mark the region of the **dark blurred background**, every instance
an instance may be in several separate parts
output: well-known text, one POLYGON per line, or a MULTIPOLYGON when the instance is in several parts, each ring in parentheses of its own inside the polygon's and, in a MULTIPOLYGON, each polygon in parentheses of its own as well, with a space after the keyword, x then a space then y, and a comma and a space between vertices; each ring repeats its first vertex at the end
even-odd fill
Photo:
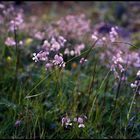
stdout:
POLYGON ((58 1, 32 1, 20 1, 16 0, 18 1, 5 2, 1 2, 6 4, 11 3, 16 7, 22 7, 27 15, 30 14, 37 15, 40 17, 44 16, 45 13, 48 18, 49 19, 53 19, 58 18, 64 15, 71 14, 83 13, 85 14, 91 19, 93 24, 99 23, 102 22, 107 22, 111 24, 118 25, 125 28, 129 29, 129 31, 136 32, 138 32, 140 29, 140 2, 138 1, 124 1, 113 2, 107 1, 107 2, 83 1, 58 1))

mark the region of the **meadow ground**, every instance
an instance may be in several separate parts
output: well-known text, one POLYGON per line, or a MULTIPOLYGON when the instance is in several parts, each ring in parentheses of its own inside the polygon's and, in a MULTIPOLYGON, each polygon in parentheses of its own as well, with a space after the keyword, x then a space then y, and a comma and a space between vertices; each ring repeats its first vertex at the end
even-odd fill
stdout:
POLYGON ((17 139, 29 138, 34 139, 53 139, 57 138, 64 139, 72 139, 76 138, 81 139, 109 139, 116 138, 131 139, 140 138, 140 27, 140 2, 71 2, 24 2, 18 3, 19 2, 0 2, 0 94, 0 139, 8 138, 17 139))

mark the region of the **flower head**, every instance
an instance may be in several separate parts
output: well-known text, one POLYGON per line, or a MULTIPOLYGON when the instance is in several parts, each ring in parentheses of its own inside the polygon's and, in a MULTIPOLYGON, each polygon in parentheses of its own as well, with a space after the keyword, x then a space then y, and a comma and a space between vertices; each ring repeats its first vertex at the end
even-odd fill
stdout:
POLYGON ((118 27, 112 27, 110 32, 109 33, 111 42, 114 42, 118 36, 118 35, 117 31, 118 27))
POLYGON ((140 70, 139 70, 136 75, 139 77, 140 77, 140 70))
POLYGON ((83 124, 84 121, 82 117, 78 117, 78 121, 76 121, 80 124, 83 124))
POLYGON ((65 117, 63 117, 61 121, 63 127, 64 125, 67 129, 69 126, 72 126, 71 119, 67 116, 65 117))
POLYGON ((78 127, 80 128, 84 128, 86 126, 83 124, 79 124, 78 127))
POLYGON ((20 126, 22 121, 21 120, 17 120, 15 123, 15 127, 19 127, 20 126))
POLYGON ((80 64, 85 64, 83 63, 87 62, 87 59, 83 58, 80 59, 80 64))
POLYGON ((65 63, 63 59, 62 54, 57 54, 54 56, 54 60, 52 61, 55 66, 64 67, 65 67, 65 63))
POLYGON ((15 46, 16 44, 15 40, 11 37, 7 37, 7 38, 5 42, 6 45, 9 46, 15 46))
POLYGON ((19 29, 21 26, 22 28, 23 22, 24 22, 22 13, 19 13, 15 16, 17 17, 13 17, 15 18, 11 20, 9 24, 9 30, 12 31, 19 29))

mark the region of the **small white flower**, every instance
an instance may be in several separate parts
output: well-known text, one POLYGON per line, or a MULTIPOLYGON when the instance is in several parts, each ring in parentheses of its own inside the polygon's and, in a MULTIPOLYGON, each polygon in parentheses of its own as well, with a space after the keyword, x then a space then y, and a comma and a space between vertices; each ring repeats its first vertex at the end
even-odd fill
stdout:
POLYGON ((23 41, 19 41, 19 45, 23 45, 23 41))
POLYGON ((106 37, 102 37, 102 40, 105 41, 106 41, 106 37))
POLYGON ((7 37, 7 38, 5 42, 6 45, 9 46, 15 46, 16 44, 15 40, 11 37, 7 37))
POLYGON ((66 126, 72 126, 72 123, 66 122, 66 126))
POLYGON ((0 9, 4 9, 6 7, 2 4, 0 4, 0 9))
POLYGON ((131 83, 131 88, 136 88, 138 86, 135 84, 131 83))
POLYGON ((77 118, 75 117, 73 121, 76 122, 77 122, 77 118))
POLYGON ((64 54, 70 55, 68 54, 70 53, 67 47, 64 52, 64 54))
POLYGON ((40 61, 39 60, 36 53, 33 53, 33 57, 32 60, 34 60, 36 62, 40 61))
POLYGON ((90 37, 94 40, 97 40, 99 38, 94 34, 90 37))
POLYGON ((72 49, 70 52, 71 56, 74 56, 74 51, 72 49))
POLYGON ((140 77, 140 69, 137 73, 137 76, 140 77))
POLYGON ((83 58, 80 59, 80 64, 82 64, 88 61, 86 60, 88 59, 83 58))
POLYGON ((83 124, 79 124, 78 127, 81 128, 85 128, 85 125, 83 124))

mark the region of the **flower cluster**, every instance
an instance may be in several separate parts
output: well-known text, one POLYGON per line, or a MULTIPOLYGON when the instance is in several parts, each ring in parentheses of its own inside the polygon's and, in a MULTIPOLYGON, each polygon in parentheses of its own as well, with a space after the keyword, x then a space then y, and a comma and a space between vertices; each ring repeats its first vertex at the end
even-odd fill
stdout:
POLYGON ((63 59, 63 55, 61 54, 56 54, 53 58, 52 60, 50 56, 49 58, 49 52, 44 52, 40 51, 40 52, 36 54, 37 53, 33 53, 33 58, 32 59, 36 62, 41 61, 45 61, 46 63, 45 68, 46 66, 46 70, 51 70, 53 66, 60 67, 62 68, 65 67, 65 63, 63 59))
POLYGON ((73 127, 71 126, 78 125, 79 128, 84 128, 85 126, 85 124, 84 124, 87 119, 88 118, 84 115, 85 116, 79 116, 72 119, 70 117, 66 116, 62 118, 61 122, 62 126, 64 126, 66 128, 73 127))
POLYGON ((80 59, 80 64, 85 64, 83 63, 87 62, 87 59, 83 58, 80 59))
POLYGON ((8 31, 12 31, 13 32, 14 30, 21 29, 25 27, 24 18, 23 10, 21 8, 17 9, 12 5, 10 5, 6 4, 8 5, 4 5, 2 9, 2 14, 1 14, 2 16, 5 21, 3 22, 7 23, 6 26, 8 30, 8 31))
POLYGON ((65 126, 67 129, 69 126, 73 126, 72 125, 71 119, 67 116, 65 117, 63 117, 61 121, 62 126, 65 126))
MULTIPOLYGON (((111 71, 114 71, 114 74, 116 78, 119 78, 119 73, 123 71, 127 68, 128 69, 134 67, 139 68, 140 66, 140 54, 139 50, 136 51, 131 49, 131 50, 129 49, 133 46, 129 45, 132 43, 126 43, 129 37, 130 36, 126 36, 122 35, 123 29, 119 27, 115 26, 115 27, 112 26, 102 25, 102 27, 96 29, 91 36, 92 40, 94 41, 98 39, 97 45, 101 48, 101 51, 99 53, 100 59, 103 65, 108 66, 106 67, 111 67, 111 71), (103 29, 104 31, 104 32, 102 31, 103 29)), ((126 77, 122 79, 127 79, 126 77)), ((131 41, 130 38, 129 41, 131 41)), ((124 31, 125 33, 125 30, 124 31)))
POLYGON ((51 67, 61 67, 61 68, 65 67, 65 62, 64 62, 62 53, 60 53, 60 49, 63 48, 66 41, 62 36, 57 36, 59 37, 53 37, 49 40, 45 40, 42 46, 41 47, 42 50, 41 51, 37 53, 33 53, 33 57, 32 59, 36 62, 40 61, 44 61, 46 64, 45 63, 46 70, 49 70, 53 68, 51 67))
POLYGON ((81 43, 82 44, 77 44, 73 47, 75 48, 68 49, 70 48, 66 48, 64 52, 64 54, 68 55, 69 56, 75 56, 73 55, 78 56, 82 53, 80 52, 85 49, 85 44, 81 43))
POLYGON ((49 52, 40 51, 40 52, 36 54, 37 53, 33 53, 33 58, 32 58, 35 62, 42 61, 47 61, 48 59, 49 52))
POLYGON ((10 21, 9 26, 9 30, 12 31, 16 30, 21 28, 23 23, 24 23, 23 16, 23 14, 21 13, 19 13, 10 21))
POLYGON ((6 7, 4 5, 0 3, 0 9, 4 9, 6 7))
POLYGON ((22 122, 21 120, 16 120, 15 125, 14 125, 16 128, 20 126, 22 122))
POLYGON ((40 31, 36 31, 34 34, 34 37, 39 40, 41 40, 45 37, 45 33, 40 31))
POLYGON ((85 124, 84 124, 87 119, 87 118, 84 114, 84 116, 75 117, 74 120, 75 123, 77 123, 79 128, 84 128, 85 126, 85 124))
POLYGON ((64 67, 65 67, 65 63, 63 59, 62 54, 58 54, 60 55, 56 54, 54 57, 54 60, 52 62, 55 66, 64 67))
POLYGON ((86 19, 85 15, 83 14, 79 15, 68 15, 64 17, 57 21, 52 25, 54 27, 49 27, 49 32, 54 35, 55 33, 55 35, 60 33, 61 34, 66 38, 69 39, 76 39, 74 38, 81 40, 89 31, 90 33, 90 21, 86 19))
POLYGON ((19 46, 23 45, 23 41, 22 40, 18 40, 17 33, 16 29, 17 30, 18 29, 20 30, 25 28, 24 16, 23 11, 21 8, 15 8, 13 5, 9 4, 4 4, 6 5, 0 4, 0 20, 1 28, 0 30, 1 34, 5 34, 5 32, 8 32, 8 36, 9 35, 5 40, 5 42, 4 42, 6 46, 14 46, 18 45, 19 46))
POLYGON ((53 52, 58 51, 62 48, 63 48, 66 41, 66 40, 63 36, 59 36, 57 37, 51 37, 50 41, 46 40, 44 42, 42 46, 42 50, 43 49, 46 51, 55 51, 53 52))
POLYGON ((131 85, 130 85, 133 90, 135 93, 140 95, 140 70, 139 70, 136 75, 137 75, 136 79, 133 84, 132 82, 131 85))
POLYGON ((103 44, 107 41, 107 38, 104 36, 99 34, 97 31, 95 31, 91 34, 91 41, 94 41, 94 42, 97 41, 96 45, 103 46, 103 44), (98 41, 97 40, 98 40, 98 41))
POLYGON ((122 57, 123 54, 122 51, 120 51, 114 56, 113 56, 112 60, 112 64, 111 69, 115 70, 117 67, 121 73, 122 72, 124 71, 124 68, 122 64, 124 63, 124 61, 122 57))
POLYGON ((118 27, 112 27, 110 33, 109 31, 109 35, 111 42, 114 42, 118 36, 118 35, 117 31, 118 27))
MULTIPOLYGON (((12 38, 14 37, 7 37, 5 41, 5 45, 7 46, 11 46, 12 47, 16 45, 15 39, 12 38)), ((18 47, 19 46, 22 46, 23 44, 23 40, 22 42, 21 40, 17 42, 18 47)))
POLYGON ((15 40, 11 37, 7 37, 5 41, 5 45, 10 46, 15 46, 16 44, 15 40))

